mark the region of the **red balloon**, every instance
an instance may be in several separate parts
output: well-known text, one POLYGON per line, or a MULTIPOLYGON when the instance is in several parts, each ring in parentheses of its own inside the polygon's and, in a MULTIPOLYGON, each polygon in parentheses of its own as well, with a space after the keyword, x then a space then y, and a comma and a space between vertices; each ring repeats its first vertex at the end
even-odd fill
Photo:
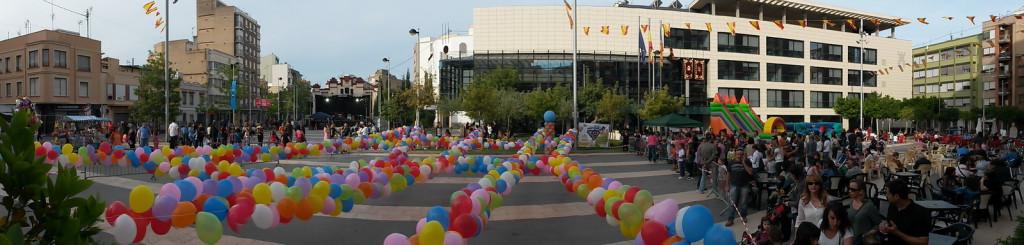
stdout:
POLYGON ((472 202, 468 195, 459 195, 451 202, 451 209, 450 213, 451 217, 455 217, 459 216, 463 214, 470 214, 472 211, 472 202))
POLYGON ((151 223, 151 228, 155 234, 160 235, 164 235, 168 233, 170 229, 171 225, 171 220, 163 221, 158 220, 154 219, 151 223))
POLYGON ((642 225, 640 233, 642 239, 646 245, 658 245, 662 244, 664 240, 668 239, 669 235, 666 226, 657 222, 652 220, 648 220, 642 225))
POLYGON ((137 243, 142 241, 144 239, 147 232, 147 228, 151 220, 155 220, 152 214, 151 210, 147 210, 145 213, 141 213, 129 212, 129 216, 132 217, 136 224, 137 231, 136 236, 133 241, 133 243, 137 243))
POLYGON ((637 187, 630 187, 625 194, 625 198, 624 198, 626 201, 631 203, 634 202, 634 199, 637 192, 641 190, 637 187))
POLYGON ((45 148, 40 146, 35 149, 35 154, 38 158, 38 156, 42 156, 46 155, 47 152, 45 148))
POLYGON ((471 215, 467 214, 463 214, 454 219, 451 226, 451 230, 458 232, 463 238, 467 238, 475 237, 479 233, 480 225, 476 219, 471 215))
POLYGON ((598 201, 597 201, 595 206, 594 207, 596 212, 599 216, 603 218, 606 216, 605 209, 605 202, 602 200, 598 201))
POLYGON ((199 194, 199 196, 197 196, 195 200, 192 201, 194 207, 196 207, 197 211, 203 211, 202 208, 203 208, 206 201, 210 196, 207 194, 199 194))
POLYGON ((102 142, 100 145, 100 151, 107 153, 110 153, 111 151, 111 144, 108 142, 102 142))
POLYGON ((266 181, 268 182, 272 181, 276 179, 275 177, 276 177, 272 169, 268 168, 263 168, 262 172, 263 171, 266 177, 266 181))
POLYGON ((612 214, 615 219, 621 220, 621 218, 619 216, 618 212, 621 205, 625 204, 625 201, 620 200, 616 202, 615 202, 612 207, 612 214))
POLYGON ((56 151, 50 150, 47 153, 47 159, 51 160, 55 160, 58 156, 58 153, 56 151))
POLYGON ((565 183, 564 181, 564 186, 567 192, 574 192, 573 183, 571 182, 566 181, 565 183))
POLYGON ((233 205, 229 210, 227 221, 229 228, 233 230, 235 233, 239 233, 238 226, 239 225, 247 223, 249 218, 251 214, 251 209, 249 213, 250 214, 246 214, 246 207, 239 205, 233 205))
POLYGON ((107 222, 112 226, 114 225, 114 221, 121 215, 129 212, 129 210, 125 204, 120 201, 115 201, 106 208, 105 213, 105 217, 107 222))

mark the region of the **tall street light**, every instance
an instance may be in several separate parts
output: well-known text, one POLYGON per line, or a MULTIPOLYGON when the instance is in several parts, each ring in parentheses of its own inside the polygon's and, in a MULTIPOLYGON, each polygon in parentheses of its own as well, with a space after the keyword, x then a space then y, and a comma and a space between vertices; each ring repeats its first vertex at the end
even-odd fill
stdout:
MULTIPOLYGON (((420 32, 414 28, 409 30, 410 36, 415 36, 416 40, 415 41, 414 51, 418 51, 419 47, 419 36, 420 32)), ((415 115, 414 126, 420 126, 420 109, 417 101, 417 108, 415 108, 415 115)), ((414 87, 413 87, 416 96, 418 97, 414 100, 419 101, 418 95, 419 89, 415 87, 415 83, 413 83, 414 87)), ((420 72, 417 71, 416 78, 413 78, 418 82, 426 82, 418 79, 420 72)), ((413 70, 418 70, 419 68, 418 66, 413 70)), ((418 52, 413 52, 416 53, 418 52)))
MULTIPOLYGON (((390 70, 390 60, 386 57, 381 60, 385 63, 385 65, 386 69, 384 74, 386 81, 384 91, 385 91, 384 95, 386 95, 388 102, 391 102, 391 91, 390 70)), ((385 128, 390 128, 390 122, 388 119, 386 122, 385 128)), ((380 105, 383 106, 383 103, 380 105)))
MULTIPOLYGON (((169 60, 169 35, 170 31, 169 26, 169 10, 170 0, 165 0, 164 20, 165 18, 164 26, 165 40, 163 50, 164 79, 165 86, 164 95, 165 102, 164 105, 164 122, 163 126, 166 127, 169 125, 169 120, 170 115, 169 111, 170 101, 170 93, 169 95, 170 88, 169 83, 170 83, 169 60)), ((169 132, 163 135, 165 135, 166 140, 170 141, 170 136, 169 132)))

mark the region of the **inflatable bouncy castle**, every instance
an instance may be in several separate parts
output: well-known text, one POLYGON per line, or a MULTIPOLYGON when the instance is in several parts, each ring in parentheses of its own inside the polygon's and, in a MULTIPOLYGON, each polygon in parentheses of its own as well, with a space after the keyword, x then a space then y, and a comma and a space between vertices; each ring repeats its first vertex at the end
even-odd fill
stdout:
POLYGON ((727 134, 736 134, 741 132, 754 133, 758 134, 762 138, 770 138, 772 135, 786 131, 785 123, 781 118, 775 117, 770 118, 766 121, 762 121, 758 115, 751 109, 749 104, 745 97, 741 97, 738 101, 735 96, 723 96, 717 93, 709 106, 710 119, 709 124, 709 128, 712 133, 718 134, 724 130, 727 134))

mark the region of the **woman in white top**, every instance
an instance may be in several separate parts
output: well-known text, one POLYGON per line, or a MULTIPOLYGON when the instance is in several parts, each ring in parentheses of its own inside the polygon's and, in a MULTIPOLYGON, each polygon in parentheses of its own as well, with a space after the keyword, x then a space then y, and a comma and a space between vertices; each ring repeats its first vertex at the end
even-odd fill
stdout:
POLYGON ((808 222, 816 225, 821 223, 828 196, 822 188, 822 180, 820 176, 821 175, 809 174, 805 177, 803 191, 800 199, 798 202, 798 215, 794 224, 799 224, 803 222, 808 222))
POLYGON ((826 218, 820 224, 821 232, 819 239, 819 245, 852 245, 854 241, 852 229, 850 228, 851 224, 845 208, 841 203, 833 202, 825 209, 826 218))

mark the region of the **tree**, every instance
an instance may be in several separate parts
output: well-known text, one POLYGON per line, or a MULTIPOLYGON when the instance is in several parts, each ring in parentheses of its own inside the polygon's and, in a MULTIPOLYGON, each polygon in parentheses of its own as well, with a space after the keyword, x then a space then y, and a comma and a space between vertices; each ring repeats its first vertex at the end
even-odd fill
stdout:
POLYGON ((641 119, 648 120, 660 117, 669 114, 678 112, 684 105, 684 101, 677 97, 669 96, 667 88, 662 88, 653 93, 650 93, 646 96, 643 108, 641 108, 640 113, 641 119))
POLYGON ((849 96, 836 99, 835 103, 833 105, 833 109, 835 113, 846 119, 859 118, 860 114, 860 102, 859 98, 851 97, 849 96))
MULTIPOLYGON (((180 113, 180 78, 172 78, 168 84, 170 89, 169 98, 170 104, 166 104, 164 95, 165 87, 164 72, 163 53, 151 53, 150 57, 145 65, 142 66, 139 82, 139 86, 135 93, 137 94, 139 99, 132 107, 131 112, 132 118, 138 121, 156 124, 163 124, 165 104, 169 107, 169 114, 171 119, 176 118, 180 113)), ((178 72, 172 68, 169 74, 175 74, 178 72)))
POLYGON ((630 102, 626 96, 617 93, 611 90, 606 90, 597 104, 595 121, 602 121, 607 122, 611 125, 614 125, 618 121, 624 118, 629 112, 630 107, 628 106, 630 102))
POLYGON ((30 122, 31 112, 26 109, 15 113, 9 122, 0 117, 0 176, 0 183, 5 193, 0 203, 5 211, 0 220, 0 244, 94 244, 93 236, 102 230, 94 224, 101 222, 99 217, 103 214, 105 204, 94 195, 85 196, 81 193, 92 185, 92 181, 78 178, 76 169, 65 168, 62 164, 58 164, 56 177, 51 178, 48 173, 53 165, 44 163, 42 157, 35 157, 33 135, 39 127, 38 123, 30 122))
POLYGON ((603 85, 602 79, 598 78, 596 82, 592 81, 585 82, 588 84, 579 91, 578 101, 580 105, 579 110, 581 121, 594 121, 598 119, 596 113, 599 102, 601 100, 608 88, 603 85))
POLYGON ((310 84, 308 80, 299 80, 283 88, 276 94, 272 94, 271 97, 277 100, 272 100, 270 110, 277 111, 282 118, 282 120, 300 120, 304 117, 299 115, 310 115, 312 104, 312 96, 310 84))
POLYGON ((414 121, 415 125, 420 125, 420 109, 428 106, 435 105, 436 103, 433 87, 433 78, 428 73, 423 83, 419 85, 414 85, 410 88, 399 93, 407 107, 415 109, 415 119, 414 121))
POLYGON ((505 89, 513 89, 520 81, 518 70, 506 67, 500 67, 490 71, 474 79, 474 84, 481 84, 498 90, 505 89))
POLYGON ((486 84, 478 83, 474 83, 464 90, 460 107, 466 112, 469 117, 477 121, 492 122, 496 121, 497 119, 496 115, 498 111, 497 104, 497 90, 486 84))
POLYGON ((506 130, 511 130, 513 121, 517 121, 525 116, 526 108, 522 106, 523 100, 525 96, 523 93, 510 90, 502 90, 498 92, 498 108, 502 113, 499 114, 502 120, 504 121, 506 130))
MULTIPOLYGON (((413 116, 408 112, 412 110, 412 107, 409 107, 403 100, 399 100, 385 100, 381 105, 381 118, 386 121, 391 122, 397 123, 399 125, 407 125, 413 121, 413 116)), ((404 89, 402 92, 406 92, 404 89)))

